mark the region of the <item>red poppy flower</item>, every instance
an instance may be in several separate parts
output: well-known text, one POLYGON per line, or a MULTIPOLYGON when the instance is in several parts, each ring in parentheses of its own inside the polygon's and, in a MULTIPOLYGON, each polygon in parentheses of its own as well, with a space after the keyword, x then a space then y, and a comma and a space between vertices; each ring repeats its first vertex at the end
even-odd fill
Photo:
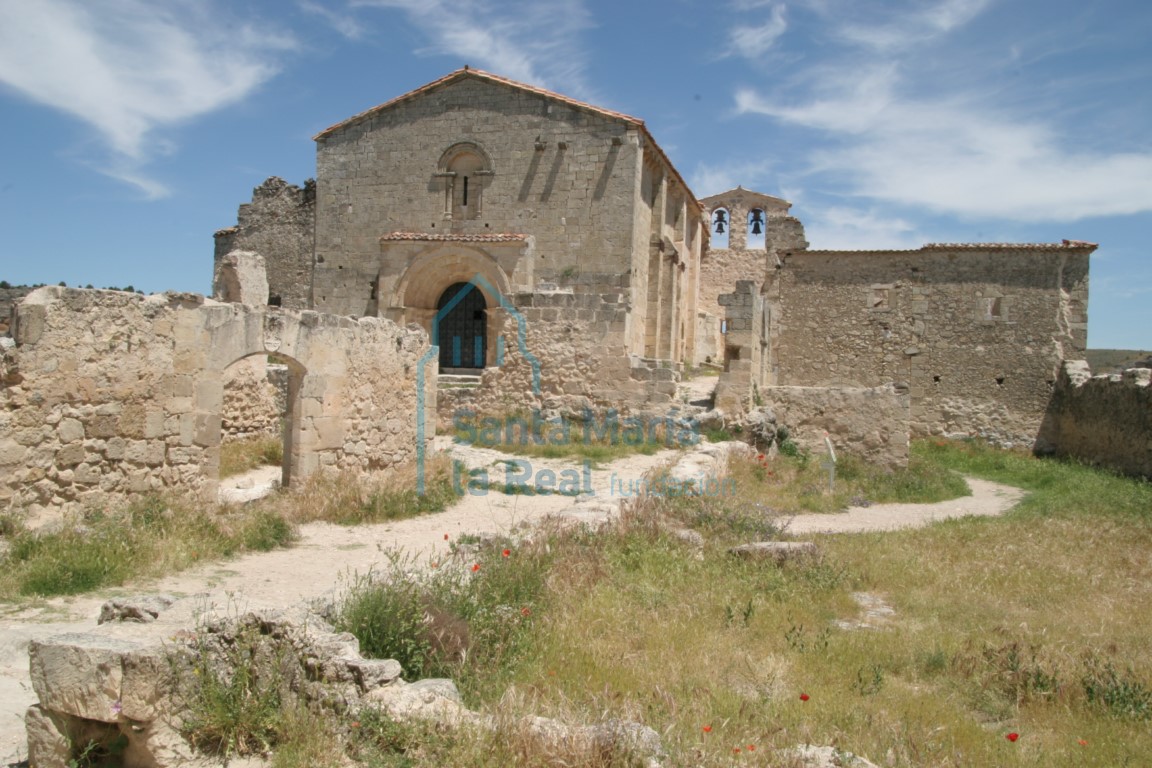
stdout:
POLYGON ((741 748, 739 747, 734 747, 733 749, 733 753, 736 754, 740 753, 741 752, 741 748))
POLYGON ((471 570, 474 572, 480 570, 480 565, 481 564, 477 563, 473 565, 471 570))
POLYGON ((1019 738, 1019 734, 1015 732, 1012 732, 1007 734, 1005 738, 1011 742, 1015 742, 1019 738))
POLYGON ((504 549, 502 552, 503 557, 507 557, 506 558, 510 556, 511 552, 509 549, 504 549))
POLYGON ((521 610, 521 614, 526 617, 530 615, 531 611, 528 607, 523 607, 521 610))
POLYGON ((805 693, 801 693, 799 697, 801 701, 805 701, 805 702, 809 700, 809 695, 805 693))
POLYGON ((712 726, 710 725, 707 725, 703 726, 703 731, 706 733, 710 733, 712 730, 712 726))
POLYGON ((1087 746, 1088 742, 1086 740, 1082 739, 1078 739, 1078 744, 1082 746, 1087 746))
POLYGON ((355 728, 356 728, 360 727, 360 723, 357 721, 355 721, 350 724, 350 727, 355 728))
POLYGON ((758 460, 762 460, 766 457, 762 453, 757 456, 758 460))
POLYGON ((447 533, 445 533, 443 537, 445 541, 449 540, 449 534, 447 533))
POLYGON ((754 744, 750 744, 745 748, 750 752, 751 752, 755 751, 756 747, 754 744))

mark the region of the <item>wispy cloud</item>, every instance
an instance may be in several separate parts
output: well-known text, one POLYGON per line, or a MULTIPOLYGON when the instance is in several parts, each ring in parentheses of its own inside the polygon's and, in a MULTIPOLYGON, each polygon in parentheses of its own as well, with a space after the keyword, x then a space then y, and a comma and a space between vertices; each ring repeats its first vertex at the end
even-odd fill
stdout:
POLYGON ((0 80, 31 100, 69 114, 95 128, 110 152, 107 159, 93 162, 102 172, 135 186, 152 198, 165 195, 165 188, 147 177, 143 169, 150 158, 172 146, 155 136, 156 129, 197 117, 242 99, 277 71, 272 53, 294 46, 291 37, 241 24, 221 25, 220 10, 186 2, 157 4, 134 0, 0 0, 0 80))
MULTIPOLYGON (((743 24, 729 29, 729 47, 725 55, 736 55, 751 59, 758 59, 770 50, 787 29, 785 6, 783 3, 773 3, 768 8, 768 18, 761 23, 743 24)), ((749 13, 757 9, 744 9, 749 13)))
POLYGON ((593 97, 583 78, 587 55, 580 42, 580 34, 591 25, 590 15, 581 0, 506 0, 498 3, 485 0, 352 0, 352 7, 376 7, 403 11, 410 22, 428 36, 430 44, 417 52, 459 57, 461 64, 470 64, 525 82, 563 90, 583 98, 593 97))
POLYGON ((816 208, 805 219, 806 235, 813 249, 892 249, 916 248, 924 244, 924 239, 914 224, 901 217, 895 217, 874 209, 831 206, 816 208))
POLYGON ((921 0, 899 3, 883 0, 883 2, 830 2, 821 7, 825 16, 836 20, 835 33, 843 39, 882 51, 918 45, 966 24, 982 12, 992 0, 944 0, 933 3, 925 3, 921 0))
POLYGON ((338 33, 349 40, 361 40, 365 35, 365 30, 363 25, 354 15, 342 13, 320 3, 309 0, 299 0, 298 5, 305 12, 319 17, 338 33))
MULTIPOLYGON (((1002 83, 1003 71, 981 67, 981 53, 958 41, 949 48, 943 39, 970 22, 989 4, 987 0, 945 0, 903 16, 859 24, 853 15, 837 20, 827 32, 833 39, 850 41, 845 48, 778 87, 766 90, 740 89, 735 96, 737 113, 767 116, 782 124, 823 132, 825 140, 806 157, 807 172, 834 183, 850 196, 895 202, 916 209, 966 216, 1041 222, 1152 211, 1152 153, 1138 147, 1120 151, 1078 144, 1068 133, 1071 112, 1063 100, 1016 92, 1002 83), (941 38, 930 50, 907 43, 928 37, 941 38), (941 70, 966 74, 952 83, 939 74, 941 70)), ((835 0, 821 0, 820 15, 830 18, 847 6, 835 0)))
POLYGON ((774 166, 770 161, 748 162, 742 160, 718 164, 700 164, 690 175, 690 182, 694 193, 699 197, 703 198, 733 189, 739 184, 748 184, 752 188, 760 190, 774 187, 773 174, 774 166))

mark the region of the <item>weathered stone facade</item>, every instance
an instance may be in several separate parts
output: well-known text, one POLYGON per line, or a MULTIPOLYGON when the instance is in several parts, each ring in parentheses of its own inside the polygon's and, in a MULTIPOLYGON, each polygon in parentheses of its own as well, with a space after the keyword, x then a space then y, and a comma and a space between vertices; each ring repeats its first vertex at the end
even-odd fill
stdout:
POLYGON ((244 232, 275 230, 296 264, 302 249, 314 241, 310 307, 336 313, 419 323, 438 345, 442 372, 475 374, 477 391, 453 391, 444 397, 442 416, 466 402, 487 408, 522 402, 525 394, 642 408, 662 405, 683 365, 722 364, 721 407, 740 411, 769 386, 873 388, 898 383, 908 389, 912 433, 981 436, 1003 443, 1030 443, 1035 436, 1062 359, 1081 355, 1085 339, 1089 243, 930 245, 911 251, 815 251, 786 200, 739 188, 698 202, 640 120, 467 68, 342 122, 318 134, 315 200, 271 178, 242 209, 237 227, 218 234, 218 263, 233 249, 262 247, 244 232), (539 365, 540 387, 532 390, 510 351, 523 341, 539 365), (753 281, 760 293, 738 299, 732 298, 737 281, 753 281), (530 328, 515 345, 508 321, 513 315, 530 328), (308 231, 306 205, 314 212, 314 239, 308 231), (748 317, 730 315, 737 305, 752 310, 748 317))
POLYGON ((1059 455, 1110 468, 1126 474, 1152 479, 1152 368, 1132 368, 1121 374, 1092 376, 1086 361, 1064 361, 1035 446, 1036 453, 1059 455))
MULTIPOLYGON (((235 361, 274 352, 290 366, 284 473, 285 484, 325 467, 367 469, 382 468, 414 459, 417 447, 416 366, 428 347, 425 333, 376 318, 351 319, 321 314, 216 303, 192 294, 143 295, 50 287, 36 290, 18 307, 14 349, 4 346, 0 394, 0 505, 33 509, 169 489, 215 497, 221 439, 225 370, 235 361)), ((424 393, 434 411, 435 390, 424 393)), ((435 380, 435 360, 428 363, 435 380)))
MULTIPOLYGON (((216 272, 219 277, 222 260, 232 251, 248 251, 260 254, 267 263, 268 294, 257 303, 296 309, 310 309, 309 292, 311 284, 314 246, 315 198, 315 183, 310 179, 301 187, 290 184, 277 177, 271 177, 254 189, 251 203, 240 205, 237 225, 217 231, 215 235, 215 252, 216 272)), ((215 281, 216 291, 220 290, 219 278, 215 281)))

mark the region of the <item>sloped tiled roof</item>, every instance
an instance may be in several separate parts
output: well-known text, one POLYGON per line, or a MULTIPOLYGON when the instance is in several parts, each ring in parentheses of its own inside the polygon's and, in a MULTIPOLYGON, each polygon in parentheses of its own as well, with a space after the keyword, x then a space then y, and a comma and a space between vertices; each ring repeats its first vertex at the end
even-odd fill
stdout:
POLYGON ((797 253, 820 254, 864 254, 915 253, 925 251, 1009 251, 1032 250, 1038 251, 1096 249, 1099 244, 1083 241, 1066 239, 1059 243, 928 243, 916 249, 809 249, 797 253))
POLYGON ((379 238, 381 242, 388 241, 455 242, 482 242, 487 243, 510 242, 525 242, 529 236, 524 234, 510 233, 443 234, 433 234, 417 232, 398 232, 387 233, 379 238))
POLYGON ((431 92, 437 89, 466 78, 473 78, 536 94, 580 110, 612 120, 620 121, 641 131, 647 143, 653 148, 693 201, 697 201, 690 187, 647 129, 643 120, 629 115, 595 106, 549 90, 530 85, 466 66, 441 78, 330 126, 313 137, 315 141, 320 141, 343 129, 370 118, 388 109, 431 92))

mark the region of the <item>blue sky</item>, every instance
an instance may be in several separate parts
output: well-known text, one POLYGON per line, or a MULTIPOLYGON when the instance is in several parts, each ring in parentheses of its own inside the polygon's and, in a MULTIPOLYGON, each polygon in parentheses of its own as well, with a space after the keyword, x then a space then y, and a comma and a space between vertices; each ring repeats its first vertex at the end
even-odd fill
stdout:
POLYGON ((0 0, 0 106, 4 140, 0 146, 0 278, 13 283, 58 282, 207 292, 210 288, 214 229, 235 224, 236 208, 270 174, 298 183, 314 174, 313 134, 334 123, 468 64, 642 118, 700 198, 739 184, 791 200, 814 248, 915 247, 926 242, 1090 240, 1101 244, 1091 263, 1090 346, 1152 349, 1152 4, 1143 0, 618 0, 284 0, 253 2, 212 0, 0 0))

